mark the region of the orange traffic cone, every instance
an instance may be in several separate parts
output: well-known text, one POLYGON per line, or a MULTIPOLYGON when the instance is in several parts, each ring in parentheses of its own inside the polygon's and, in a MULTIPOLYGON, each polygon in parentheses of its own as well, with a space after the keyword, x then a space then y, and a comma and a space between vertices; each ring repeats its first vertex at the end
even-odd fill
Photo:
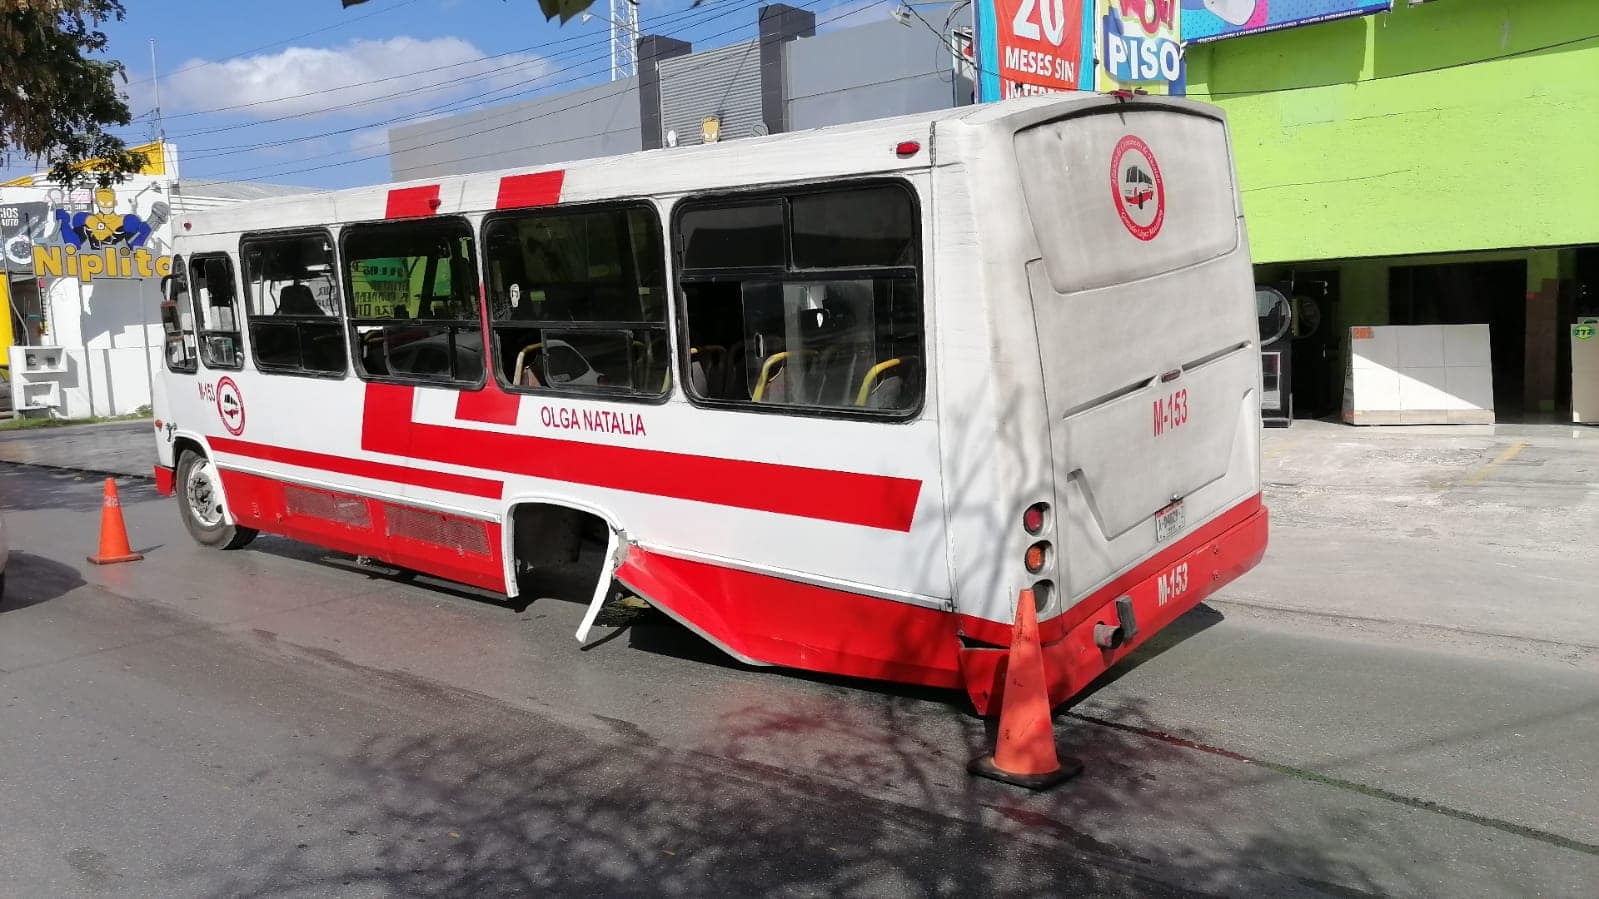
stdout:
POLYGON ((140 560, 143 554, 133 552, 129 543, 122 515, 121 506, 114 479, 108 477, 105 482, 98 554, 87 557, 91 563, 102 565, 140 560))
POLYGON ((1056 749, 1033 591, 1029 589, 1021 592, 1017 610, 1012 647, 1009 653, 1001 706, 996 749, 993 754, 974 759, 967 768, 971 774, 1037 790, 1048 789, 1080 773, 1083 767, 1080 761, 1068 757, 1063 764, 1056 749))

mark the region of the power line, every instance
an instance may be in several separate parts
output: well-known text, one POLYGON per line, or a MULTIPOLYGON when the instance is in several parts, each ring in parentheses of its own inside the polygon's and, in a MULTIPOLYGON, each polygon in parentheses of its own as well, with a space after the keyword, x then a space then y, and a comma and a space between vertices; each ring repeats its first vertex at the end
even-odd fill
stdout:
MULTIPOLYGON (((587 103, 598 102, 594 99, 585 99, 555 109, 547 110, 507 124, 483 129, 455 137, 447 138, 407 148, 413 150, 424 149, 527 123, 576 108, 587 103)), ((389 154, 383 153, 286 171, 277 172, 252 178, 239 179, 245 182, 284 177, 380 159, 389 154)), ((543 144, 531 144, 505 151, 499 151, 452 158, 441 162, 446 163, 463 162, 534 148, 543 144)), ((820 25, 856 14, 861 10, 851 7, 836 15, 817 21, 820 25)), ((800 9, 808 9, 823 0, 812 0, 795 4, 800 9)), ((683 74, 711 65, 713 60, 706 60, 683 74)), ((609 99, 625 92, 625 87, 598 99, 609 99)), ((741 29, 730 29, 720 34, 730 33, 741 29)))
MULTIPOLYGON (((485 93, 450 101, 377 121, 295 137, 262 142, 204 147, 188 157, 193 160, 206 159, 271 148, 328 137, 344 135, 395 124, 488 101, 506 100, 530 92, 525 89, 530 82, 564 72, 572 71, 606 58, 602 55, 581 60, 485 93)), ((361 105, 378 102, 383 99, 425 93, 439 86, 431 86, 399 92, 365 101, 361 105)), ((738 7, 706 15, 703 10, 694 16, 704 16, 695 25, 702 25, 738 12, 738 7)), ((572 78, 545 85, 546 90, 556 88, 580 79, 572 78)), ((230 129, 212 129, 204 132, 192 132, 187 136, 196 136, 216 130, 234 130, 230 129)), ((737 30, 736 28, 710 36, 714 37, 737 30)), ((501 69, 507 70, 516 66, 508 66, 501 69)))
MULTIPOLYGON (((168 120, 235 111, 353 89, 486 62, 519 54, 541 51, 553 46, 571 43, 598 43, 597 35, 589 33, 575 33, 558 39, 472 59, 321 89, 244 103, 191 111, 165 116, 168 120)), ((475 79, 530 63, 526 61, 498 67, 427 87, 407 90, 372 98, 363 103, 475 79)), ((221 129, 190 132, 182 136, 196 136, 220 130, 232 130, 300 117, 323 114, 329 110, 320 109, 271 119, 256 120, 221 129)), ((699 14, 693 7, 664 15, 656 21, 663 24, 679 18, 690 18, 699 14)), ((699 9, 707 9, 727 0, 710 0, 700 5, 699 9)))
MULTIPOLYGON (((364 14, 343 18, 337 23, 285 38, 249 49, 215 60, 202 60, 186 66, 182 66, 165 76, 169 78, 180 73, 219 64, 307 37, 345 27, 356 22, 391 12, 418 2, 418 0, 400 0, 393 5, 376 9, 364 14)), ((152 77, 129 82, 130 85, 140 85, 152 82, 155 78, 153 73, 152 77)))
MULTIPOLYGON (((490 93, 447 103, 379 121, 275 141, 229 147, 207 148, 221 152, 197 154, 188 158, 192 160, 218 158, 330 137, 346 135, 423 117, 465 103, 481 103, 487 98, 497 101, 508 101, 521 94, 533 93, 517 84, 490 93), (519 93, 501 97, 492 96, 518 90, 519 93)), ((608 52, 555 70, 557 72, 574 70, 608 60, 608 52)), ((537 92, 548 93, 582 79, 575 77, 543 85, 537 92)), ((277 165, 252 166, 220 173, 216 177, 262 170, 277 165)), ((505 125, 499 125, 457 136, 462 139, 521 123, 513 122, 505 125)), ((705 40, 712 39, 743 30, 748 25, 740 25, 706 36, 705 40)), ((355 150, 340 150, 300 159, 296 162, 342 155, 355 150)), ((702 25, 715 19, 724 18, 739 10, 732 9, 709 16, 697 23, 702 25)), ((448 132, 478 124, 477 121, 442 127, 441 132, 448 132)), ((505 110, 488 117, 498 119, 517 114, 517 110, 505 110)), ((799 4, 802 8, 822 1, 811 0, 810 4, 799 4)))

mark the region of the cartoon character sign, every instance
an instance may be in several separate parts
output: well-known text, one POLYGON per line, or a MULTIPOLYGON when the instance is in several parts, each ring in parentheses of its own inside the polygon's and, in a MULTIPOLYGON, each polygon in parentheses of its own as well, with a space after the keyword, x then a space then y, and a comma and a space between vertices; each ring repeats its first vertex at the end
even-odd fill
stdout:
POLYGON ((86 247, 95 250, 108 246, 142 247, 152 234, 152 227, 135 213, 116 214, 116 194, 111 188, 100 188, 93 193, 95 211, 71 213, 59 209, 54 212, 60 225, 63 242, 78 249, 86 247))
POLYGON ((1183 39, 1185 43, 1201 42, 1303 25, 1340 18, 1373 14, 1390 10, 1393 0, 1181 0, 1183 9, 1183 39))

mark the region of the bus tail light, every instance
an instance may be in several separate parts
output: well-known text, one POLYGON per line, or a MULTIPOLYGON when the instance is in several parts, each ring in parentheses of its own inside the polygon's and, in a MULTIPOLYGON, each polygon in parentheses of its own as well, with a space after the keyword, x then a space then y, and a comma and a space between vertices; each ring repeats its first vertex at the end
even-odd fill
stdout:
POLYGON ((1036 612, 1041 614, 1048 608, 1053 598, 1054 583, 1049 580, 1042 580, 1035 583, 1032 588, 1036 612))
POLYGON ((1027 571, 1032 574, 1037 574, 1041 572, 1047 563, 1049 546, 1048 542, 1040 541, 1030 546, 1026 552, 1024 560, 1027 571))
POLYGON ((916 155, 920 150, 921 146, 919 142, 915 141, 902 141, 896 147, 896 155, 902 158, 908 158, 916 155))
POLYGON ((1049 507, 1048 503, 1040 502, 1027 508, 1024 513, 1022 522, 1025 530, 1030 534, 1038 534, 1044 527, 1049 507))

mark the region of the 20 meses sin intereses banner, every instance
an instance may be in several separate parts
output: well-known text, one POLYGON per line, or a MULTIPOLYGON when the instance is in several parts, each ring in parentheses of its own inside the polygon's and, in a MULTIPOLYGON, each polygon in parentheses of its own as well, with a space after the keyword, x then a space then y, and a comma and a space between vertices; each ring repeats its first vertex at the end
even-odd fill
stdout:
POLYGON ((977 0, 979 102, 1068 90, 1094 90, 1139 89, 1151 93, 1183 94, 1184 84, 1179 12, 1181 0, 977 0))
POLYGON ((978 101, 983 102, 1032 95, 1094 88, 1092 0, 976 0, 977 32, 978 101))
POLYGON ((1393 0, 1182 0, 1183 8, 1182 36, 1185 43, 1198 43, 1287 28, 1335 19, 1368 15, 1390 11, 1393 0))

